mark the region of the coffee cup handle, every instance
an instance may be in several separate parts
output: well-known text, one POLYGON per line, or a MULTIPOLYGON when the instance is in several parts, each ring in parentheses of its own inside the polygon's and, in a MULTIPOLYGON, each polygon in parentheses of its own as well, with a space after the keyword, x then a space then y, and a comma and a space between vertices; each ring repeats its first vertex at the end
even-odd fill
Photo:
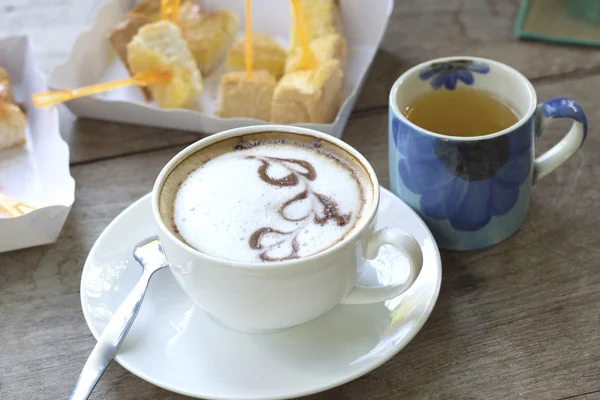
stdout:
POLYGON ((410 268, 409 275, 405 282, 395 284, 386 286, 374 287, 367 287, 356 284, 342 301, 341 304, 369 304, 381 302, 395 297, 407 291, 413 284, 417 278, 422 268, 423 262, 423 254, 420 246, 416 240, 409 234, 399 229, 391 228, 385 228, 373 233, 366 246, 366 250, 365 254, 368 259, 376 259, 380 248, 384 245, 391 245, 403 252, 407 259, 410 268))
POLYGON ((574 121, 572 126, 568 133, 555 145, 535 160, 534 165, 533 183, 536 183, 558 167, 571 157, 581 146, 586 139, 588 126, 586 116, 581 106, 571 99, 567 98, 555 98, 544 102, 539 105, 537 111, 537 118, 536 136, 539 137, 552 120, 558 118, 568 118, 574 121))

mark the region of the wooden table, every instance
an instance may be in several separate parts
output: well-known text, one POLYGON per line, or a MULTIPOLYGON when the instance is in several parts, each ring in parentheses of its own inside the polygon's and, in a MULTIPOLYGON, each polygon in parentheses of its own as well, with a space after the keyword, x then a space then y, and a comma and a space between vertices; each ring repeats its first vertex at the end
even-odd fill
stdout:
MULTIPOLYGON (((373 372, 339 388, 306 399, 312 400, 483 399, 600 399, 600 247, 600 193, 598 183, 600 172, 600 142, 593 128, 600 126, 600 50, 515 41, 512 35, 518 0, 398 0, 385 39, 343 137, 373 163, 383 185, 388 186, 387 147, 387 94, 398 74, 418 62, 441 56, 461 54, 490 57, 513 65, 532 80, 541 99, 557 96, 573 96, 586 109, 592 129, 584 147, 571 160, 535 187, 530 214, 520 231, 504 243, 480 252, 443 252, 443 283, 438 303, 425 327, 401 353, 373 372)), ((84 321, 79 300, 79 286, 82 267, 90 247, 109 222, 136 199, 149 192, 156 175, 168 159, 199 136, 192 134, 88 120, 78 120, 62 107, 61 131, 71 148, 71 170, 77 184, 75 205, 56 244, 0 255, 0 399, 65 399, 95 342, 84 321)), ((47 73, 65 58, 74 37, 94 20, 95 0, 0 0, 0 34, 28 32, 36 44, 37 59, 47 73)), ((135 377, 113 362, 95 390, 94 399, 183 399, 135 377)), ((546 149, 563 135, 567 125, 559 122, 540 139, 538 151, 546 149)))

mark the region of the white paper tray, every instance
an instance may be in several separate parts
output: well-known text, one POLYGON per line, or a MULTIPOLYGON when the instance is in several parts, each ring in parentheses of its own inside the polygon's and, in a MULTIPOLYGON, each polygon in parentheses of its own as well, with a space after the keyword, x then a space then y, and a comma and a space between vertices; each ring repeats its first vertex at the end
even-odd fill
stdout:
POLYGON ((26 133, 28 143, 23 147, 0 151, 0 191, 18 200, 36 206, 35 210, 21 216, 9 218, 0 212, 0 252, 2 252, 55 242, 73 203, 75 184, 69 169, 69 148, 60 135, 58 111, 54 108, 36 109, 31 102, 31 96, 35 92, 48 90, 45 77, 35 65, 32 47, 28 39, 24 36, 0 38, 0 65, 8 71, 12 81, 15 101, 23 105, 26 111, 28 125, 26 133))
MULTIPOLYGON (((161 110, 153 104, 145 104, 139 88, 127 88, 92 97, 78 99, 67 103, 67 107, 75 114, 82 117, 206 133, 213 133, 237 127, 268 123, 260 120, 241 118, 222 118, 214 116, 217 100, 217 88, 220 73, 216 72, 205 79, 205 92, 201 100, 203 112, 187 110, 161 110)), ((385 31, 393 8, 394 0, 340 0, 349 48, 349 58, 343 92, 344 102, 333 124, 295 124, 341 137, 344 128, 385 31)), ((132 8, 135 2, 131 0, 108 0, 100 7, 93 27, 76 40, 67 62, 55 68, 49 79, 50 87, 56 89, 68 89, 114 79, 120 79, 128 76, 127 71, 114 52, 108 39, 110 33, 125 12, 132 8)), ((270 35, 287 47, 290 24, 289 0, 254 0, 253 5, 253 30, 270 35)), ((243 30, 244 0, 203 0, 203 4, 207 10, 232 9, 240 16, 240 35, 243 30)))

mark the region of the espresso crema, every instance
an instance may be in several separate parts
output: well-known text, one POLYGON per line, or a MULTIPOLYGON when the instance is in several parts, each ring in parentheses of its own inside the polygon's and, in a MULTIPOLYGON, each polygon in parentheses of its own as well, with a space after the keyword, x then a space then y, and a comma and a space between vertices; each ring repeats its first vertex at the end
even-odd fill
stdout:
POLYGON ((330 143, 299 135, 275 133, 262 133, 223 141, 200 150, 178 165, 167 179, 161 195, 161 214, 170 216, 174 233, 191 246, 208 255, 227 260, 253 263, 289 260, 305 257, 324 251, 344 239, 361 221, 364 211, 372 206, 373 186, 364 167, 348 153, 330 143))

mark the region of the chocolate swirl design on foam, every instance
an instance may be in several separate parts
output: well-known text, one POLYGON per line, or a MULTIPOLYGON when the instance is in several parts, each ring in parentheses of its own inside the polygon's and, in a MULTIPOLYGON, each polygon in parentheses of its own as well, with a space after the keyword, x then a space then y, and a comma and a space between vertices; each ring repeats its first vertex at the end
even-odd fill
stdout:
POLYGON ((286 221, 299 223, 304 222, 294 230, 287 232, 268 227, 262 227, 258 229, 250 236, 249 243, 250 249, 261 250, 260 257, 262 261, 280 261, 298 258, 299 245, 297 237, 301 231, 311 220, 315 223, 322 226, 332 219, 338 226, 346 226, 351 221, 351 213, 341 214, 338 205, 333 199, 312 190, 310 182, 316 180, 317 174, 312 164, 308 161, 295 159, 255 156, 250 156, 246 158, 260 161, 258 172, 259 178, 266 183, 278 187, 289 187, 296 186, 302 183, 305 189, 282 204, 278 209, 279 215, 286 221), (296 218, 287 215, 286 210, 295 203, 307 199, 312 199, 312 205, 307 214, 296 218), (291 249, 288 255, 281 257, 270 257, 268 252, 288 242, 291 249), (275 178, 269 175, 269 168, 275 164, 284 168, 290 173, 281 178, 275 178), (266 235, 274 235, 280 239, 266 246, 262 241, 266 235))

